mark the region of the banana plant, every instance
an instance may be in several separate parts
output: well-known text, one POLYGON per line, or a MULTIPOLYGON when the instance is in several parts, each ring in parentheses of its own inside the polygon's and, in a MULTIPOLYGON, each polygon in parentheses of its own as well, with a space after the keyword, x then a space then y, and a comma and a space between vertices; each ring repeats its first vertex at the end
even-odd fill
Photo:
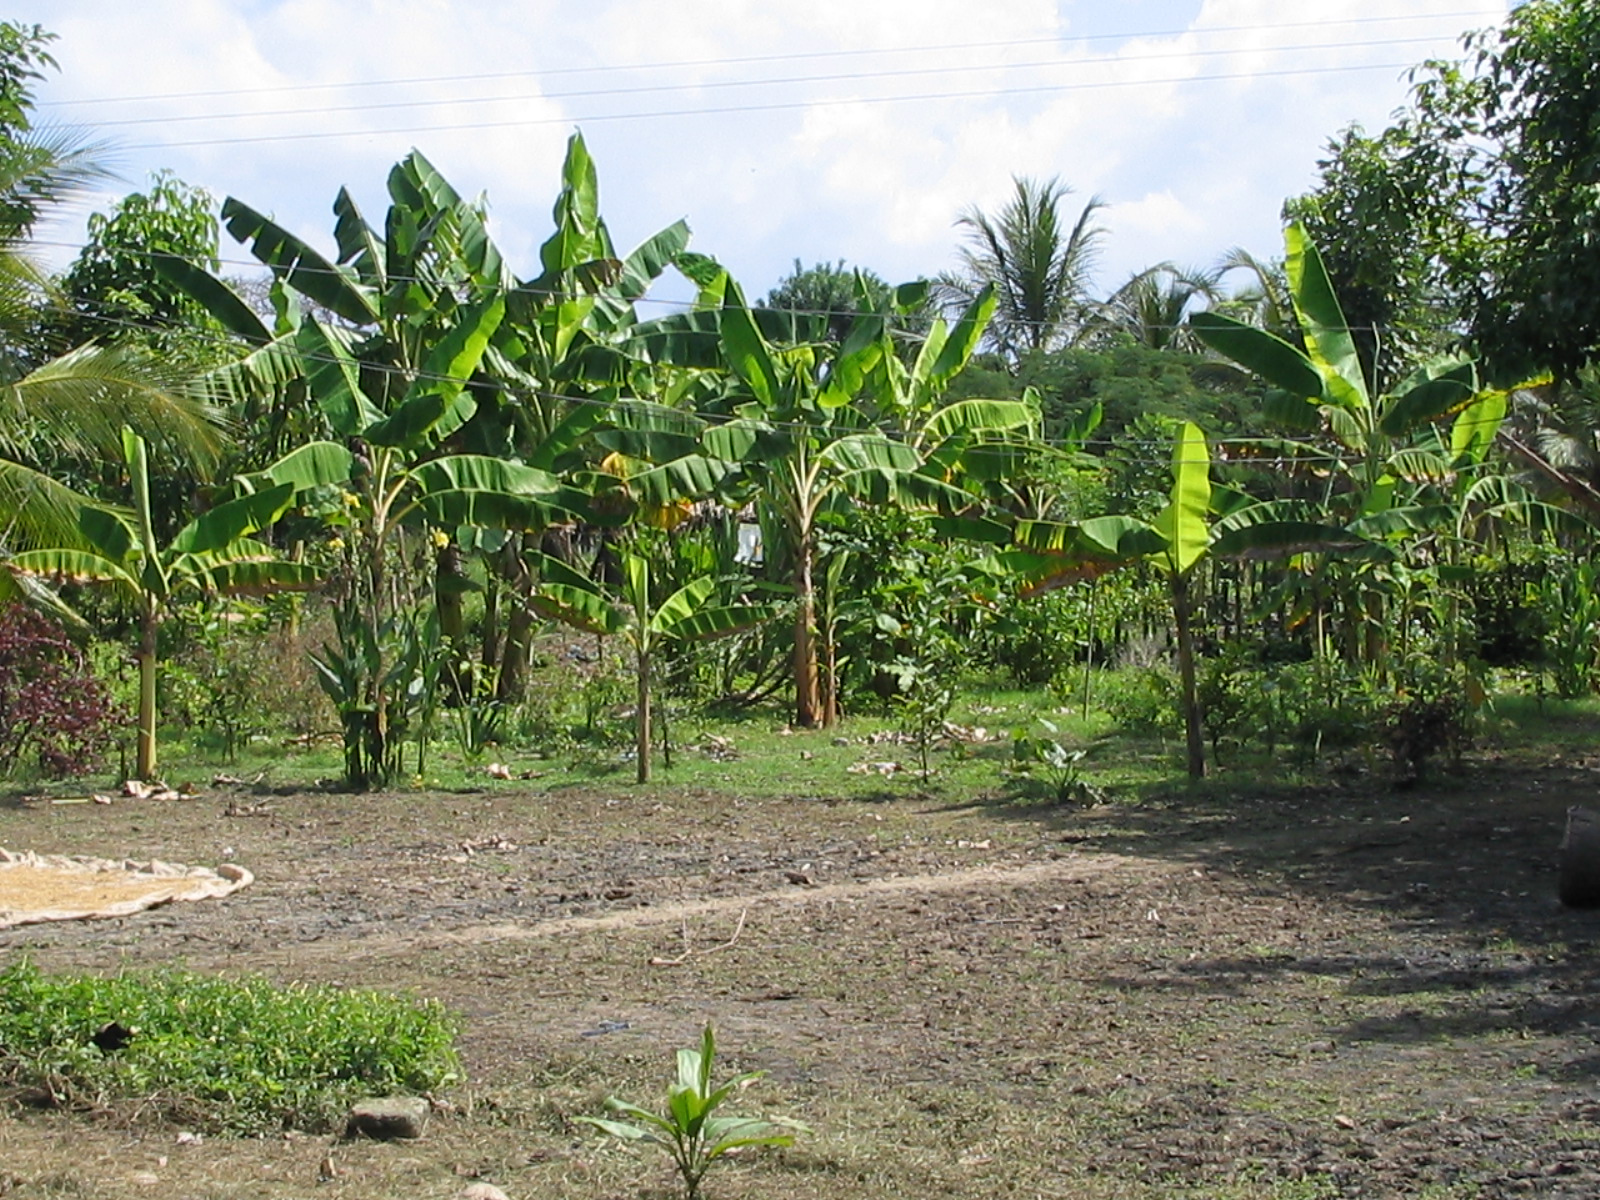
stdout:
MULTIPOLYGON (((863 312, 840 344, 824 338, 786 341, 769 337, 774 315, 748 308, 737 285, 721 273, 704 287, 701 302, 713 306, 694 316, 713 314, 718 363, 733 373, 733 387, 719 402, 729 415, 714 421, 655 405, 620 405, 613 428, 597 436, 608 448, 658 466, 629 479, 630 488, 659 502, 676 495, 715 496, 737 507, 754 501, 770 517, 762 527, 781 531, 795 601, 792 661, 796 726, 829 726, 837 716, 837 698, 822 687, 816 613, 817 528, 821 517, 863 504, 946 510, 966 508, 975 499, 962 485, 968 452, 1017 429, 1037 425, 1037 406, 1028 402, 976 400, 938 406, 943 390, 970 358, 994 309, 993 292, 986 288, 953 327, 936 321, 910 368, 896 357, 888 312, 863 312)), ((914 305, 923 285, 897 288, 896 304, 914 305)))
MULTIPOLYGON (((1266 401, 1266 416, 1292 432, 1326 432, 1338 450, 1330 456, 1321 448, 1289 440, 1283 447, 1328 475, 1322 518, 1368 538, 1416 545, 1421 538, 1444 537, 1482 514, 1540 520, 1546 517, 1513 484, 1487 470, 1485 458, 1505 413, 1505 393, 1480 387, 1472 360, 1446 357, 1421 364, 1390 391, 1374 394, 1319 253, 1300 223, 1291 223, 1285 231, 1289 293, 1305 347, 1303 351, 1275 335, 1214 312, 1193 313, 1189 322, 1202 342, 1274 385, 1266 401)), ((1386 573, 1327 558, 1309 565, 1319 580, 1314 595, 1326 594, 1347 608, 1348 629, 1363 623, 1368 634, 1351 652, 1383 670, 1386 573)))
MULTIPOLYGON (((414 465, 449 454, 471 454, 558 473, 580 462, 573 448, 597 424, 637 363, 611 350, 638 323, 634 304, 662 272, 684 254, 690 231, 682 220, 666 227, 625 256, 617 253, 599 211, 597 170, 581 135, 569 139, 551 235, 540 248, 537 275, 517 279, 487 232, 485 205, 464 199, 421 154, 413 152, 389 171, 389 211, 378 229, 369 224, 349 192, 342 189, 334 201, 336 254, 328 257, 248 205, 231 197, 222 210, 229 231, 273 271, 278 318, 270 329, 228 286, 194 265, 162 258, 158 269, 200 301, 252 350, 213 379, 218 396, 271 411, 274 432, 287 426, 286 409, 302 408, 297 425, 360 448, 349 491, 362 499, 360 512, 381 546, 390 526, 385 499, 414 465)), ((519 545, 543 526, 489 524, 493 538, 470 532, 439 548, 437 578, 462 583, 461 550, 481 550, 492 568, 490 584, 515 596, 526 580, 519 545)), ((483 663, 495 666, 502 698, 514 698, 522 684, 532 631, 531 610, 517 602, 505 621, 503 639, 486 632, 483 663)), ((460 641, 459 592, 439 586, 439 626, 447 637, 460 641)), ((478 495, 475 516, 487 517, 495 505, 478 495)))
POLYGON ((540 578, 532 605, 543 614, 586 632, 624 638, 633 653, 636 679, 635 719, 637 782, 648 783, 651 773, 652 706, 652 671, 654 657, 665 643, 708 639, 734 634, 770 620, 777 610, 769 604, 719 603, 717 580, 709 575, 693 579, 658 604, 653 603, 649 559, 631 550, 621 553, 620 590, 615 594, 550 555, 533 556, 540 578))
POLYGON ((715 1040, 712 1024, 705 1025, 699 1049, 680 1049, 676 1056, 676 1080, 669 1089, 664 1114, 611 1096, 606 1107, 629 1121, 581 1116, 577 1119, 616 1139, 659 1146, 671 1157, 683 1183, 685 1200, 700 1200, 704 1176, 714 1164, 728 1154, 747 1147, 792 1145, 794 1132, 811 1132, 805 1125, 791 1118, 755 1118, 731 1116, 721 1111, 746 1086, 761 1077, 763 1072, 745 1072, 716 1085, 713 1080, 715 1040))
POLYGON ((294 502, 293 486, 274 486, 223 502, 184 526, 164 548, 157 543, 151 504, 148 453, 144 438, 125 427, 122 434, 124 462, 132 495, 131 509, 125 512, 89 505, 79 511, 79 526, 85 548, 30 550, 15 555, 5 563, 13 574, 60 583, 109 586, 127 598, 139 613, 139 638, 136 652, 140 682, 137 719, 136 773, 144 780, 154 779, 157 768, 157 651, 159 626, 171 603, 188 591, 205 595, 251 595, 312 588, 319 580, 308 565, 283 560, 252 535, 271 526, 294 502))
MULTIPOLYGON (((1294 222, 1285 227, 1286 265, 1290 294, 1305 346, 1304 351, 1272 333, 1211 310, 1191 314, 1188 325, 1205 345, 1256 374, 1276 389, 1265 401, 1265 416, 1294 433, 1324 430, 1351 456, 1346 468, 1353 487, 1343 508, 1348 516, 1385 509, 1405 498, 1395 490, 1395 483, 1415 476, 1419 465, 1413 440, 1436 422, 1463 411, 1481 399, 1474 362, 1464 358, 1441 358, 1420 365, 1391 391, 1373 394, 1344 314, 1318 251, 1302 224, 1294 222)), ((1486 410, 1480 412, 1479 427, 1492 426, 1486 410)))
MULTIPOLYGON (((688 227, 678 221, 625 258, 617 257, 599 212, 596 171, 580 136, 570 140, 553 233, 541 248, 538 276, 518 281, 486 231, 484 205, 463 199, 426 159, 414 151, 389 172, 389 213, 380 230, 370 225, 347 190, 334 200, 336 255, 331 259, 239 199, 229 198, 222 213, 228 230, 273 271, 280 315, 270 330, 220 281, 191 265, 163 259, 161 266, 253 349, 221 378, 223 391, 242 396, 273 394, 303 405, 320 436, 241 480, 242 488, 293 485, 298 495, 344 495, 331 513, 345 547, 346 569, 339 573, 342 638, 321 660, 322 676, 345 719, 346 775, 353 786, 379 785, 397 771, 404 719, 404 630, 422 627, 399 612, 390 561, 405 529, 414 527, 435 550, 439 627, 453 646, 462 641, 459 595, 461 552, 493 546, 518 587, 524 574, 516 545, 571 514, 582 498, 556 477, 572 465, 574 448, 602 418, 615 388, 611 361, 598 383, 586 374, 584 353, 634 323, 633 303, 687 244, 688 227)), ((514 686, 531 634, 530 610, 518 603, 496 648, 501 686, 514 686)))
MULTIPOLYGON (((400 666, 420 660, 402 635, 419 627, 400 610, 388 571, 394 545, 408 528, 438 549, 486 530, 538 531, 567 518, 586 501, 543 468, 483 455, 443 454, 433 458, 440 429, 457 419, 470 394, 458 386, 453 407, 427 389, 403 400, 390 416, 371 419, 371 401, 355 388, 344 394, 349 379, 340 372, 329 385, 320 371, 311 375, 313 394, 333 396, 336 428, 346 429, 353 449, 333 441, 312 442, 237 483, 244 492, 285 490, 301 499, 333 491, 342 499, 329 518, 341 534, 345 564, 339 642, 318 659, 319 677, 341 713, 344 729, 347 783, 360 787, 380 785, 396 774, 405 733, 403 694, 413 681, 400 666), (423 415, 408 425, 408 416, 420 409, 423 415)), ((471 375, 470 362, 441 353, 437 371, 424 374, 418 388, 442 389, 471 375)), ((327 348, 333 369, 347 361, 335 340, 327 348)))
MULTIPOLYGON (((1292 505, 1256 501, 1230 489, 1215 486, 1210 477, 1210 452, 1203 432, 1188 421, 1175 434, 1172 455, 1172 484, 1167 504, 1150 523, 1128 515, 1109 515, 1074 523, 1026 520, 1011 526, 989 521, 988 538, 1009 545, 990 557, 990 570, 1015 578, 1025 596, 1141 562, 1157 568, 1168 581, 1182 693, 1187 772, 1192 779, 1205 775, 1203 717, 1196 688, 1193 622, 1192 583, 1197 570, 1210 558, 1247 559, 1286 558, 1317 551, 1336 551, 1349 558, 1388 557, 1389 548, 1341 526, 1321 522, 1292 505)), ((984 533, 980 522, 968 522, 964 530, 973 537, 984 533)))

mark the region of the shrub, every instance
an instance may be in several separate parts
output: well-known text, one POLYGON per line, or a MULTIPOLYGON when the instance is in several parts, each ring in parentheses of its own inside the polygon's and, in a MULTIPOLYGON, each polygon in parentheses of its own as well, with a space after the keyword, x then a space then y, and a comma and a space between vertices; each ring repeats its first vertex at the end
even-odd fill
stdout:
POLYGON ((329 640, 329 622, 308 630, 304 622, 288 619, 287 602, 299 597, 277 597, 264 606, 234 601, 225 606, 193 605, 165 624, 162 631, 171 642, 163 648, 160 710, 167 724, 204 733, 230 762, 251 739, 268 735, 303 736, 332 729, 336 715, 317 681, 309 652, 329 640))
POLYGON ((0 766, 9 775, 24 758, 31 757, 46 776, 60 778, 84 773, 98 766, 111 739, 112 709, 108 691, 88 666, 83 654, 57 623, 22 605, 13 604, 0 611, 0 766))
POLYGON ((1108 673, 1101 686, 1101 703, 1116 725, 1129 733, 1170 735, 1182 730, 1178 677, 1171 667, 1159 665, 1128 668, 1108 673))
POLYGON ((1392 690, 1378 704, 1378 725, 1402 780, 1414 779, 1424 773, 1430 760, 1442 754, 1456 761, 1470 744, 1474 716, 1486 697, 1481 680, 1460 667, 1450 668, 1420 658, 1400 664, 1392 690))
POLYGON ((286 1128, 325 1130, 352 1100, 362 1096, 426 1092, 459 1079, 454 1020, 441 1005, 380 992, 304 986, 280 987, 260 978, 233 980, 173 971, 102 978, 90 976, 47 977, 25 960, 0 971, 0 1079, 34 1091, 50 1103, 74 1107, 119 1107, 219 1130, 248 1134, 286 1128))
POLYGON ((1282 663, 1266 667, 1259 683, 1259 703, 1262 716, 1261 731, 1268 753, 1275 752, 1280 743, 1286 743, 1298 760, 1314 760, 1322 749, 1358 747, 1369 743, 1374 723, 1373 692, 1359 670, 1339 660, 1323 660, 1282 663))

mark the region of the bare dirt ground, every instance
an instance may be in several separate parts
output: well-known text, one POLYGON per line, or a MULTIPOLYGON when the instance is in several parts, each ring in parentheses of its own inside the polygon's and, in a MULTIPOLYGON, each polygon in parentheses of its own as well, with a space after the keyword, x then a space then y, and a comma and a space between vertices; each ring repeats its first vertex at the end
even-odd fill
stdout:
POLYGON ((311 1134, 178 1142, 179 1127, 114 1115, 12 1112, 0 1118, 0 1196, 447 1197, 483 1178, 514 1198, 669 1195, 661 1163, 599 1142, 572 1122, 614 1092, 643 1101, 662 1092, 673 1051, 713 1019, 730 1068, 768 1070, 745 1104, 802 1118, 815 1129, 789 1151, 741 1159, 708 1185, 712 1197, 1433 1197, 1600 1197, 1600 915, 1562 910, 1555 901, 1556 850, 1567 804, 1594 803, 1600 760, 1474 761, 1450 781, 1397 794, 1366 781, 1243 795, 1221 788, 1081 809, 932 801, 907 788, 879 803, 754 800, 669 789, 530 793, 504 783, 478 793, 351 796, 219 790, 201 800, 0 808, 0 845, 14 849, 246 865, 258 879, 236 896, 113 920, 36 926, 0 933, 0 960, 26 952, 43 968, 103 971, 159 965, 266 974, 277 979, 414 989, 459 1011, 469 1079, 415 1144, 338 1143, 311 1134))

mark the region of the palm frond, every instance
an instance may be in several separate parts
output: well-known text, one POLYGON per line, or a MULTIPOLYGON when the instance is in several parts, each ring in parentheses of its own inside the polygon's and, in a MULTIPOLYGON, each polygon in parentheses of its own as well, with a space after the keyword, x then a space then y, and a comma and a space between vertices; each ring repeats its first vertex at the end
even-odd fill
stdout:
POLYGON ((90 343, 57 357, 0 389, 0 443, 16 457, 26 457, 26 447, 40 443, 76 456, 117 457, 120 453, 122 428, 129 425, 170 458, 205 474, 218 462, 225 439, 219 412, 211 405, 190 395, 148 355, 131 347, 107 347, 90 343))
POLYGON ((985 284, 994 284, 998 304, 987 334, 990 345, 1012 358, 1026 351, 1044 349, 1072 339, 1083 324, 1090 281, 1105 231, 1093 218, 1105 205, 1099 197, 1090 197, 1069 231, 1063 227, 1062 204, 1072 190, 1055 177, 1042 181, 1014 176, 1012 197, 993 216, 974 206, 962 211, 955 224, 966 231, 968 244, 959 251, 960 271, 940 279, 937 291, 945 305, 968 300, 985 284))
POLYGON ((0 551, 7 554, 25 550, 47 548, 83 549, 87 544, 80 530, 79 514, 92 500, 38 470, 0 458, 0 551))

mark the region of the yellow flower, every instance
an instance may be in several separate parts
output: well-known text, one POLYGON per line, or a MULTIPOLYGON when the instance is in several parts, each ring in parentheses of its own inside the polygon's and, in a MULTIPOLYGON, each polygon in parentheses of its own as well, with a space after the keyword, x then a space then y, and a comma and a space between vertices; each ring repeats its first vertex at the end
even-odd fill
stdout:
POLYGON ((442 530, 434 529, 432 532, 432 539, 435 546, 441 549, 446 547, 450 544, 451 540, 450 536, 442 530))
POLYGON ((346 508, 355 509, 361 506, 361 498, 355 493, 348 491, 342 491, 342 500, 346 508))
POLYGON ((336 551, 344 549, 344 542, 341 537, 335 536, 329 540, 328 545, 329 548, 336 551))

